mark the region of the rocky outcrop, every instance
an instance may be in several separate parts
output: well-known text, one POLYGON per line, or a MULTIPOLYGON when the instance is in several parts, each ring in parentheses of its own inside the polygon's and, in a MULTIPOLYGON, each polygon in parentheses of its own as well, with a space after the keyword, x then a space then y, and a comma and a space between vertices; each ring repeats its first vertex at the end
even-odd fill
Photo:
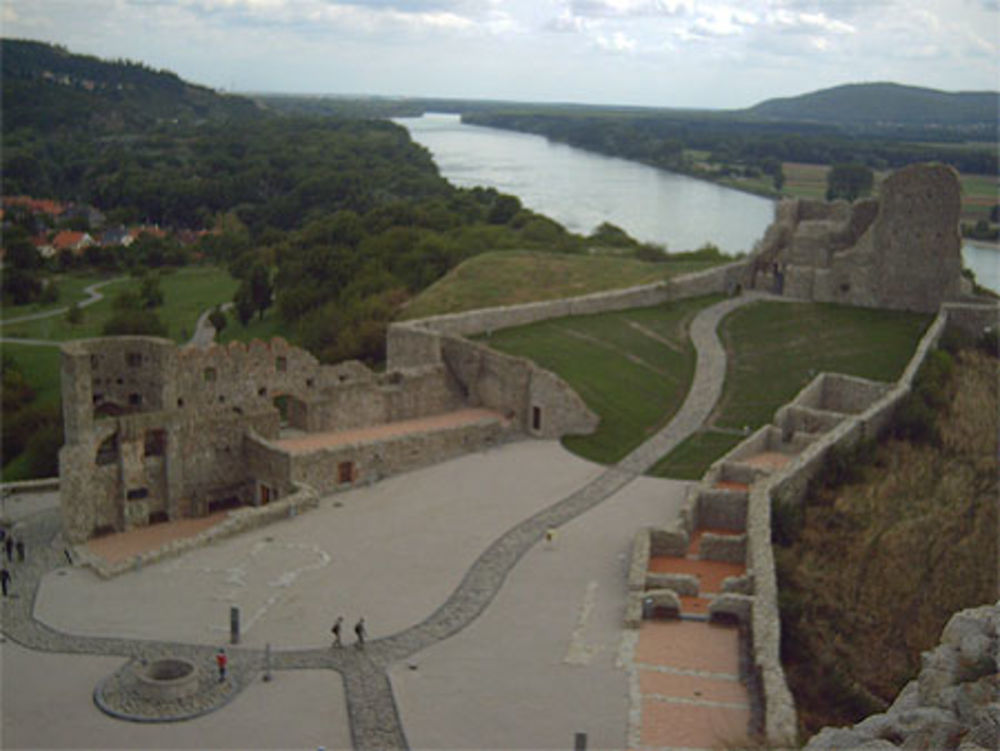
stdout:
POLYGON ((943 631, 940 645, 922 655, 922 667, 917 680, 907 683, 887 712, 869 717, 851 728, 823 728, 805 747, 806 751, 892 751, 896 749, 925 749, 929 751, 985 751, 1000 748, 1000 607, 999 603, 962 611, 952 617, 943 631))

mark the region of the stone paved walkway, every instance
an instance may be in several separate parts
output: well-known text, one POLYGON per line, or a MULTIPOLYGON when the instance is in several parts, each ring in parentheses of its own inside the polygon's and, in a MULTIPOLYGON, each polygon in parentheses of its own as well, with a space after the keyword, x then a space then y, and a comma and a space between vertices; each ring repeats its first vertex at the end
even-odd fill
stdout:
MULTIPOLYGON (((698 354, 692 389, 672 422, 622 460, 571 495, 518 524, 497 538, 475 561, 451 596, 424 622, 386 638, 372 641, 364 648, 287 650, 274 654, 271 665, 273 670, 330 669, 341 673, 344 685, 354 748, 407 749, 408 745, 388 676, 390 666, 459 632, 475 620, 496 596, 511 568, 543 537, 547 529, 559 527, 604 501, 644 472, 704 423, 720 396, 726 369, 726 355, 714 332, 722 318, 737 307, 762 298, 759 294, 748 294, 720 302, 700 312, 692 322, 691 337, 698 354)), ((24 535, 33 555, 17 571, 16 592, 33 594, 3 599, 2 630, 13 641, 35 650, 80 654, 109 655, 146 659, 171 653, 202 663, 210 661, 213 648, 159 641, 76 636, 59 632, 33 619, 33 603, 41 576, 62 563, 62 553, 51 545, 60 530, 58 513, 39 514, 25 529, 24 535)), ((236 690, 264 668, 264 652, 258 649, 233 648, 230 652, 231 679, 236 690)))

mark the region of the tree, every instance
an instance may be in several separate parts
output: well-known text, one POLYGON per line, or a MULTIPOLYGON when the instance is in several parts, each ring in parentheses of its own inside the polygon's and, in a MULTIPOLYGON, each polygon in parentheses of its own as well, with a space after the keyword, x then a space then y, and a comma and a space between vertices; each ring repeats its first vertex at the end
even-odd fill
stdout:
POLYGON ((144 274, 140 280, 140 289, 139 294, 142 306, 149 309, 162 306, 164 302, 164 296, 160 286, 160 279, 159 274, 144 274))
POLYGON ((234 298, 234 305, 237 317, 242 326, 247 326, 256 310, 249 284, 245 281, 240 284, 234 298))
POLYGON ((166 326, 153 310, 143 309, 136 310, 130 309, 120 309, 103 326, 102 335, 106 336, 129 335, 137 335, 166 337, 168 333, 166 326))
POLYGON ((826 196, 827 200, 834 200, 840 198, 852 201, 871 192, 874 184, 874 174, 870 168, 863 164, 857 163, 839 163, 833 165, 827 175, 827 189, 826 196))
POLYGON ((260 319, 262 319, 265 311, 273 303, 273 284, 271 280, 271 274, 268 268, 262 265, 257 265, 252 269, 249 281, 251 299, 260 319))
POLYGON ((73 325, 77 325, 83 321, 84 314, 83 309, 78 305, 80 304, 74 302, 67 310, 66 317, 67 322, 73 325))
POLYGON ((221 334, 227 324, 228 319, 225 313, 221 308, 221 306, 217 306, 209 315, 208 320, 216 331, 217 334, 221 334))

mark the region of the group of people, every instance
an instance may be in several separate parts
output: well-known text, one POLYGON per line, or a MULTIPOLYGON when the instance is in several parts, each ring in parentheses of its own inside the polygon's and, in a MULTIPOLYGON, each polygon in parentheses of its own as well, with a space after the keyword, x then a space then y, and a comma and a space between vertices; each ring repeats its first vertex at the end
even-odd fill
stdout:
POLYGON ((0 586, 2 586, 2 593, 4 597, 8 596, 9 589, 12 581, 12 577, 9 566, 14 563, 16 550, 17 561, 22 564, 25 560, 25 545, 23 539, 19 537, 15 538, 10 530, 0 527, 0 542, 3 546, 2 559, 2 566, 0 566, 0 586))
MULTIPOLYGON (((364 645, 365 639, 367 634, 364 617, 361 617, 355 625, 354 628, 357 640, 356 645, 361 649, 364 645)), ((342 647, 341 632, 344 618, 338 616, 331 629, 331 633, 333 633, 334 637, 333 647, 342 647)))

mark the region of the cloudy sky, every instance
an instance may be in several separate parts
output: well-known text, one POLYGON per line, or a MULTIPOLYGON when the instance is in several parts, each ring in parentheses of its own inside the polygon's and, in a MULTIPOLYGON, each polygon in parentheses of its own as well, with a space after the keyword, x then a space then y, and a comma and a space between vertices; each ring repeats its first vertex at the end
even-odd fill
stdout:
POLYGON ((463 97, 712 108, 742 107, 770 97, 792 95, 848 82, 889 81, 952 90, 1000 89, 1000 0, 0 0, 3 36, 59 42, 73 51, 109 58, 127 58, 174 71, 192 81, 227 90, 463 97))

